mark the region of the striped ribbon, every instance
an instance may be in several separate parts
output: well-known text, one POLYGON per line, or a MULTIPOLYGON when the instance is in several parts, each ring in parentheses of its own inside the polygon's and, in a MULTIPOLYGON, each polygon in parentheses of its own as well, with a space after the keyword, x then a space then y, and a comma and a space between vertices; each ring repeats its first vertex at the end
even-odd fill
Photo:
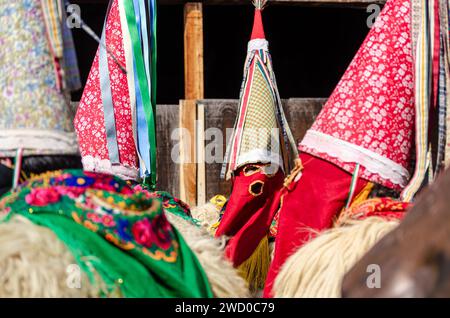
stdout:
POLYGON ((437 151, 435 167, 434 171, 435 176, 442 169, 445 155, 446 129, 447 95, 446 77, 445 66, 445 55, 443 35, 441 38, 440 58, 439 77, 438 102, 438 130, 437 151))
POLYGON ((445 79, 446 93, 445 100, 446 98, 445 109, 446 107, 445 124, 446 130, 445 135, 444 168, 450 167, 450 129, 447 128, 450 127, 450 34, 449 36, 450 28, 450 21, 449 17, 450 13, 450 8, 449 4, 447 0, 440 0, 441 7, 440 13, 441 21, 441 33, 443 38, 444 54, 444 61, 445 79))
POLYGON ((155 82, 156 78, 150 76, 151 67, 157 62, 152 58, 150 63, 147 61, 149 53, 151 57, 156 56, 145 51, 147 50, 152 51, 156 49, 149 41, 148 33, 154 34, 156 25, 152 18, 156 15, 154 0, 150 0, 146 6, 142 1, 132 1, 124 1, 125 12, 129 34, 131 39, 133 56, 133 64, 135 76, 137 127, 138 149, 140 160, 141 171, 144 183, 153 188, 156 186, 156 138, 154 94, 152 89, 155 85, 149 85, 155 82), (150 31, 147 29, 150 24, 150 31))
MULTIPOLYGON (((106 132, 107 146, 109 155, 109 159, 112 165, 120 164, 119 148, 118 150, 116 125, 114 111, 114 107, 111 90, 110 75, 108 61, 108 56, 104 46, 99 46, 99 72, 102 102, 103 108, 105 128, 106 132)), ((101 40, 102 43, 107 43, 106 34, 106 27, 108 15, 107 13, 105 20, 101 40)), ((108 8, 109 13, 110 8, 108 8)))
POLYGON ((17 188, 20 182, 20 176, 22 167, 23 153, 23 148, 18 148, 16 152, 15 160, 14 165, 14 170, 13 185, 13 189, 17 188))
POLYGON ((429 150, 428 143, 428 113, 430 105, 431 88, 432 82, 431 78, 432 74, 432 52, 434 36, 431 34, 434 29, 434 1, 421 0, 422 10, 421 20, 417 43, 415 59, 415 131, 416 153, 416 161, 415 170, 410 182, 405 188, 401 194, 402 200, 409 202, 413 199, 415 193, 419 190, 423 183, 428 165, 428 155, 429 150))
POLYGON ((48 40, 50 44, 51 50, 53 55, 58 58, 63 58, 63 41, 61 29, 61 18, 59 13, 61 9, 60 6, 59 0, 41 0, 41 5, 47 33, 48 40))
POLYGON ((355 195, 355 192, 357 183, 359 176, 360 164, 356 164, 355 169, 353 173, 351 182, 350 187, 349 193, 346 204, 345 209, 347 209, 350 207, 351 203, 352 202, 355 195))

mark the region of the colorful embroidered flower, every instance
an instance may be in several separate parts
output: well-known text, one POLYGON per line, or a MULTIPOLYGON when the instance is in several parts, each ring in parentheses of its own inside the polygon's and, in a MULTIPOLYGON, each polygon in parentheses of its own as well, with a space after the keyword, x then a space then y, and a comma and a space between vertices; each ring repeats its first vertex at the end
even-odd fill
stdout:
POLYGON ((103 225, 107 227, 113 227, 117 224, 116 223, 113 218, 113 217, 109 215, 104 215, 106 216, 103 216, 101 220, 103 225))
POLYGON ((102 221, 102 219, 98 214, 94 213, 88 213, 87 216, 87 218, 96 223, 101 223, 102 221))
POLYGON ((54 188, 62 195, 67 195, 69 198, 74 199, 78 198, 81 195, 85 192, 85 188, 71 187, 58 186, 54 188))
POLYGON ((152 231, 152 226, 148 219, 144 219, 142 220, 137 222, 133 225, 132 230, 133 236, 137 243, 143 246, 150 248, 155 241, 155 236, 153 232, 152 231))
POLYGON ((154 234, 155 232, 157 239, 157 245, 161 248, 165 250, 169 249, 170 248, 172 239, 170 235, 172 229, 170 224, 167 220, 164 215, 157 215, 152 221, 152 230, 154 234))
POLYGON ((44 206, 58 202, 61 196, 59 192, 56 189, 52 188, 35 188, 31 190, 31 191, 25 198, 26 202, 30 205, 37 206, 44 206))
POLYGON ((129 221, 125 219, 119 219, 117 228, 118 234, 120 238, 126 241, 130 241, 134 238, 129 234, 128 233, 129 221))

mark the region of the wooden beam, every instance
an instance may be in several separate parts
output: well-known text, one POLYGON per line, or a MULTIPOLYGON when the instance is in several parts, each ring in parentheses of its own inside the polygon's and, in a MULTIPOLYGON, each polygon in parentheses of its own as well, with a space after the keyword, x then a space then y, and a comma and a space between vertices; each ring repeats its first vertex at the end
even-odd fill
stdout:
MULTIPOLYGON (((202 4, 198 2, 190 2, 185 4, 184 11, 184 61, 185 83, 185 100, 180 102, 180 126, 181 130, 180 141, 182 157, 185 159, 180 166, 180 198, 192 206, 197 205, 198 195, 197 155, 198 147, 204 146, 198 142, 198 133, 196 128, 197 112, 197 105, 196 101, 203 98, 204 92, 203 59, 203 27, 202 4)), ((204 201, 204 193, 201 193, 201 202, 204 201)), ((200 184, 205 184, 205 180, 201 180, 200 184)))
POLYGON ((198 2, 190 2, 185 4, 184 13, 184 38, 185 84, 185 99, 202 99, 204 94, 203 57, 203 21, 202 4, 198 2))
POLYGON ((180 130, 180 137, 179 141, 180 149, 180 174, 179 178, 180 184, 180 199, 187 203, 192 207, 197 205, 197 192, 196 141, 196 130, 195 126, 196 122, 196 100, 180 100, 180 120, 179 124, 180 130))
POLYGON ((206 175, 205 152, 205 106, 201 103, 197 103, 197 120, 196 129, 197 143, 196 142, 197 155, 197 205, 204 205, 208 199, 206 195, 206 175))

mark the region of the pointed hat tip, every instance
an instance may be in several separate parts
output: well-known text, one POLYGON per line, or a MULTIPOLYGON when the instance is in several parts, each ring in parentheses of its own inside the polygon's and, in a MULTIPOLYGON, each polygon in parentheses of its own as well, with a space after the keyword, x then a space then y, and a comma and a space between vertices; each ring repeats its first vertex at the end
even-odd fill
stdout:
POLYGON ((252 33, 251 38, 251 40, 258 39, 265 39, 265 35, 262 20, 261 9, 257 9, 259 8, 255 9, 254 20, 252 33))

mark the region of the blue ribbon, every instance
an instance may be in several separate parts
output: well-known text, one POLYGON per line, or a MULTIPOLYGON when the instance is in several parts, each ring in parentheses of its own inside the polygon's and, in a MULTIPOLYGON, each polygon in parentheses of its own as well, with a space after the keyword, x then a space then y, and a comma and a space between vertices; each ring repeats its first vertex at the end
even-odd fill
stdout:
MULTIPOLYGON (((104 46, 100 45, 99 48, 99 74, 100 78, 101 94, 104 116, 107 144, 108 151, 111 164, 118 164, 120 163, 118 146, 117 141, 116 125, 115 121, 113 100, 112 99, 110 77, 108 62, 108 56, 104 46)), ((101 41, 106 44, 106 23, 107 17, 105 21, 102 34, 101 41)))

